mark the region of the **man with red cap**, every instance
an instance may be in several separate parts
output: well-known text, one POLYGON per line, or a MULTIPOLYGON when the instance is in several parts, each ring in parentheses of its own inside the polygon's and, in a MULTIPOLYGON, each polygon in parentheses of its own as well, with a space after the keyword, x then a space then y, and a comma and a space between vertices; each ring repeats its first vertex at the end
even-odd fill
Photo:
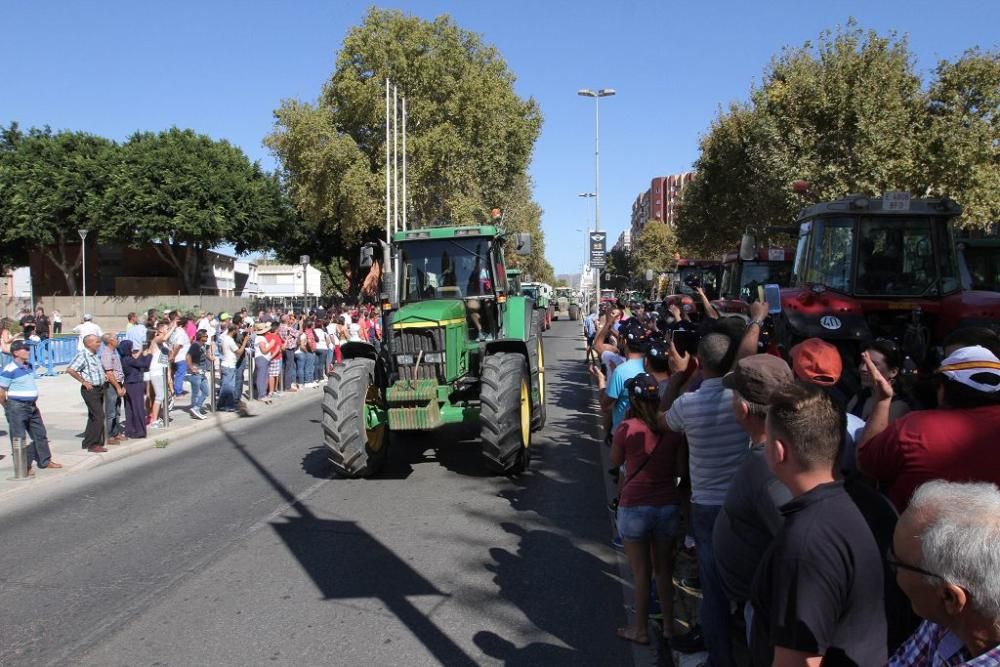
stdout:
POLYGON ((892 386, 865 354, 864 361, 873 377, 874 407, 858 447, 858 465, 864 473, 885 485, 888 496, 900 512, 905 510, 915 489, 924 483, 936 479, 960 482, 982 481, 1000 485, 1000 458, 997 454, 996 435, 1000 430, 1000 359, 984 347, 976 345, 957 349, 945 359, 937 370, 939 409, 910 412, 889 425, 889 409, 893 394, 892 386))

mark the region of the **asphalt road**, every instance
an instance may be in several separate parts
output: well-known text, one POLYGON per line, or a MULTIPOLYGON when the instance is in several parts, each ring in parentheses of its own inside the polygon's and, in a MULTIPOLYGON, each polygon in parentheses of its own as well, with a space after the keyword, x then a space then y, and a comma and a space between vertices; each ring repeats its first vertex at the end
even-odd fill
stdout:
POLYGON ((391 450, 387 469, 378 480, 332 479, 320 439, 319 398, 271 416, 239 419, 213 435, 176 443, 18 495, 0 509, 0 664, 163 665, 420 665, 429 664, 631 665, 631 652, 612 632, 625 621, 618 561, 608 545, 610 534, 592 391, 586 375, 578 323, 556 322, 545 336, 548 380, 548 425, 534 437, 531 470, 516 479, 488 476, 480 464, 475 430, 457 429, 421 436, 391 450))

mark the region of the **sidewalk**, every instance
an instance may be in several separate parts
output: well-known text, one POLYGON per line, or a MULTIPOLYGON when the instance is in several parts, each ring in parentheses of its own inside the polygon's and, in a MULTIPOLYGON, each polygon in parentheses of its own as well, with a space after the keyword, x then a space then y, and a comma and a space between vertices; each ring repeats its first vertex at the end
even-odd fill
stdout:
POLYGON ((146 439, 128 440, 119 445, 108 446, 108 452, 104 454, 89 453, 81 447, 82 435, 87 419, 87 410, 81 396, 79 383, 64 373, 52 377, 39 377, 37 381, 40 394, 38 404, 47 432, 53 460, 64 465, 62 469, 40 470, 34 465, 35 475, 27 481, 14 481, 9 428, 0 411, 0 483, 0 497, 42 483, 64 477, 69 474, 130 456, 155 447, 158 440, 172 442, 177 438, 208 430, 236 419, 248 412, 252 414, 265 413, 280 406, 322 396, 321 388, 309 388, 277 397, 270 406, 243 398, 238 413, 208 413, 209 419, 195 420, 189 413, 190 396, 186 395, 175 400, 169 428, 148 430, 146 439))

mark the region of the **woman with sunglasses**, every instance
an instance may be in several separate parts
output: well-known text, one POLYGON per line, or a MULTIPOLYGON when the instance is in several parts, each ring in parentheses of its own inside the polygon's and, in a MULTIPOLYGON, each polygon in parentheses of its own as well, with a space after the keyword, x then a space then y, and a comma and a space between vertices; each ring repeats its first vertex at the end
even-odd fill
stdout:
POLYGON ((640 373, 624 383, 629 396, 629 408, 625 418, 616 429, 609 459, 613 466, 625 465, 625 472, 620 486, 617 519, 618 528, 631 569, 635 599, 635 618, 632 626, 617 629, 618 638, 642 644, 649 644, 648 625, 651 580, 654 576, 663 616, 662 634, 665 639, 673 635, 672 549, 678 521, 680 498, 676 486, 678 458, 682 448, 683 436, 663 428, 658 417, 660 399, 657 379, 645 373, 640 373))

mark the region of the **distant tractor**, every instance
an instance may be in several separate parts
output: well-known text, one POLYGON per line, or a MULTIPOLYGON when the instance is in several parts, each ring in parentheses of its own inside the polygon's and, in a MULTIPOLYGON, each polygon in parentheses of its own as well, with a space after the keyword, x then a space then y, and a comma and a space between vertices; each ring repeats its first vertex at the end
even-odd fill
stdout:
POLYGON ((749 247, 728 253, 723 257, 718 299, 712 301, 713 307, 721 314, 749 314, 749 303, 762 297, 763 286, 769 284, 787 288, 790 284, 795 249, 775 247, 758 249, 753 247, 753 240, 749 239, 749 247))
MULTIPOLYGON (((541 321, 530 300, 511 290, 503 254, 503 242, 510 237, 520 255, 530 253, 530 236, 508 234, 495 225, 435 227, 396 232, 382 249, 384 343, 380 350, 365 342, 343 344, 344 363, 336 366, 325 387, 322 427, 330 461, 335 471, 345 477, 370 477, 380 472, 392 436, 407 432, 435 430, 449 424, 470 423, 479 424, 484 464, 497 473, 520 473, 529 463, 532 433, 545 424, 545 381, 541 321), (398 265, 398 276, 390 273, 398 265)), ((363 248, 362 265, 371 265, 374 245, 363 248)))
POLYGON ((561 314, 571 320, 575 321, 579 319, 580 315, 580 307, 577 292, 571 288, 555 288, 555 298, 556 304, 553 319, 557 319, 561 314))
POLYGON ((532 300, 534 307, 539 313, 543 332, 550 329, 554 314, 554 304, 552 301, 552 288, 548 285, 544 283, 532 282, 521 282, 521 294, 526 297, 532 300))
POLYGON ((841 351, 845 373, 855 374, 862 345, 876 338, 896 340, 914 374, 933 369, 939 361, 941 342, 949 332, 965 326, 1000 327, 1000 294, 966 289, 961 281, 951 223, 962 211, 956 203, 948 199, 911 199, 907 193, 888 193, 882 198, 852 195, 840 200, 816 204, 804 210, 798 218, 798 242, 793 268, 792 287, 780 290, 780 310, 774 314, 776 343, 787 349, 805 338, 817 337, 833 341, 841 351))

